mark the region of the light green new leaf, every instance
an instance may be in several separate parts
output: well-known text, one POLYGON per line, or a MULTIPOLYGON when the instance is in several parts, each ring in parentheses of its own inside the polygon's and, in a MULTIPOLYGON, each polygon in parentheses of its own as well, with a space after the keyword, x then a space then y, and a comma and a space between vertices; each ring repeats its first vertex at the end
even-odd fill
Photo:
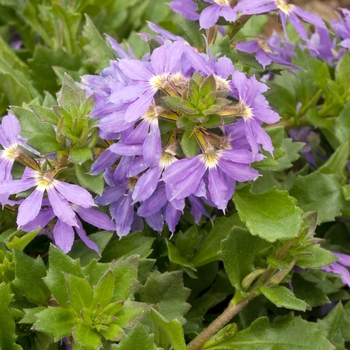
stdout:
POLYGON ((44 278, 44 281, 57 301, 62 305, 66 305, 68 298, 68 293, 66 287, 65 279, 63 273, 67 273, 83 278, 85 277, 81 269, 80 262, 81 261, 72 259, 58 248, 52 245, 51 244, 49 254, 49 268, 47 273, 47 277, 44 278))
POLYGON ((17 350, 22 349, 20 346, 15 344, 16 337, 15 328, 15 323, 12 315, 9 306, 12 300, 12 295, 10 290, 8 286, 3 282, 0 286, 0 301, 1 299, 0 306, 0 349, 7 350, 17 350))
POLYGON ((344 107, 342 111, 337 118, 336 118, 334 123, 335 127, 335 134, 338 140, 342 143, 349 142, 350 140, 350 120, 349 116, 350 112, 350 102, 348 102, 344 107))
POLYGON ((64 274, 68 292, 68 301, 70 306, 79 314, 83 308, 90 308, 92 301, 93 296, 92 289, 89 283, 86 279, 69 274, 64 274))
POLYGON ((331 264, 336 261, 337 261, 337 257, 328 250, 323 248, 316 244, 313 244, 307 248, 304 252, 305 253, 296 259, 296 265, 305 268, 311 268, 318 269, 322 267, 327 266, 331 264))
POLYGON ((94 332, 92 328, 82 323, 78 323, 72 330, 72 335, 74 340, 77 345, 85 349, 87 349, 92 350, 92 349, 96 350, 100 349, 101 343, 101 338, 98 334, 94 332))
POLYGON ((71 330, 76 324, 77 320, 75 314, 71 312, 67 309, 60 307, 48 307, 48 308, 36 314, 37 320, 32 327, 36 330, 47 334, 53 337, 54 341, 58 341, 67 336, 71 335, 71 330))
POLYGON ((264 193, 254 194, 250 192, 250 186, 247 186, 235 192, 234 201, 240 217, 252 234, 260 237, 268 241, 273 242, 279 239, 289 239, 297 236, 302 222, 301 216, 303 211, 296 205, 296 200, 288 195, 287 191, 280 191, 272 189, 264 193))
POLYGON ((325 333, 317 328, 316 324, 303 320, 299 317, 288 317, 279 322, 274 323, 270 325, 267 317, 263 317, 254 321, 249 328, 236 333, 228 338, 208 347, 203 348, 207 350, 259 350, 311 350, 319 349, 326 350, 334 350, 333 346, 326 338, 325 333))
POLYGON ((45 155, 63 150, 62 146, 57 142, 56 138, 53 137, 48 135, 41 134, 37 134, 27 139, 27 144, 36 150, 42 155, 45 155))
POLYGON ((285 287, 281 286, 267 287, 263 285, 259 287, 259 289, 265 297, 278 307, 282 307, 294 310, 305 311, 308 305, 306 302, 295 297, 295 296, 291 290, 285 287))

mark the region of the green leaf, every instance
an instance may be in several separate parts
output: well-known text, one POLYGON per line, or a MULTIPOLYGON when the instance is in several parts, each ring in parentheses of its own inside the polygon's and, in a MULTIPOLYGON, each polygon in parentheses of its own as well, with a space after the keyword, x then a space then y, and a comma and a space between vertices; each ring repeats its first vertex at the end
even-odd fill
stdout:
MULTIPOLYGON (((183 267, 186 267, 193 271, 197 271, 195 267, 186 257, 182 255, 181 251, 169 241, 168 240, 166 241, 168 252, 168 256, 170 261, 183 267)), ((190 275, 194 278, 195 276, 196 275, 190 272, 190 275)))
POLYGON ((111 270, 109 270, 100 280, 97 285, 93 287, 93 294, 92 309, 97 309, 95 308, 102 310, 108 305, 112 298, 115 286, 115 278, 111 270))
POLYGON ((10 236, 9 241, 5 241, 5 244, 8 249, 13 249, 13 248, 18 250, 23 251, 28 244, 37 236, 40 230, 38 229, 39 230, 34 230, 29 232, 17 231, 13 232, 10 236))
POLYGON ((9 288, 5 283, 0 283, 0 301, 1 299, 0 306, 0 348, 4 350, 18 350, 22 348, 15 344, 16 337, 15 328, 15 323, 12 315, 9 306, 12 300, 12 296, 11 292, 9 288))
POLYGON ((348 102, 344 107, 343 109, 337 118, 336 118, 334 123, 335 127, 335 135, 340 142, 342 143, 349 142, 350 140, 350 118, 348 117, 350 113, 350 102, 348 102))
POLYGON ((176 319, 169 321, 165 318, 164 318, 162 314, 158 313, 156 310, 152 309, 151 312, 151 316, 153 321, 161 327, 161 328, 166 334, 170 340, 171 343, 174 350, 186 350, 187 348, 184 340, 184 336, 182 327, 180 322, 176 319))
POLYGON ((101 344, 101 340, 100 336, 96 333, 88 326, 82 323, 78 323, 72 330, 72 335, 74 340, 77 345, 83 348, 90 349, 96 349, 96 350, 100 349, 101 344))
POLYGON ((135 350, 135 344, 142 344, 142 349, 145 350, 157 350, 157 346, 155 344, 153 338, 155 337, 151 334, 148 334, 144 329, 142 326, 137 326, 132 329, 128 334, 123 337, 120 343, 113 348, 113 349, 118 350, 135 350))
POLYGON ((76 164, 81 164, 88 160, 92 159, 92 152, 90 148, 86 147, 81 147, 83 148, 71 148, 69 151, 69 157, 68 159, 72 162, 76 164))
POLYGON ((96 73, 99 73, 103 69, 109 65, 110 61, 116 58, 113 53, 109 47, 103 39, 95 26, 90 18, 86 14, 86 23, 83 30, 83 37, 87 43, 83 48, 87 54, 89 58, 87 63, 91 65, 96 69, 96 73))
POLYGON ((312 244, 311 246, 304 250, 304 254, 297 258, 296 263, 299 266, 303 268, 313 268, 318 269, 322 267, 327 266, 331 264, 336 261, 337 261, 337 257, 327 250, 322 248, 316 244, 312 244))
POLYGON ((37 320, 36 315, 38 313, 42 311, 47 309, 46 305, 44 308, 44 306, 42 307, 37 307, 29 309, 23 309, 23 310, 25 313, 24 317, 19 321, 20 325, 21 323, 26 324, 33 324, 37 320))
POLYGON ((199 146, 197 141, 194 135, 193 134, 193 130, 186 130, 183 135, 182 139, 181 140, 181 146, 183 151, 187 158, 188 157, 192 157, 197 155, 199 150, 199 146))
POLYGON ((219 342, 213 346, 208 347, 204 346, 203 349, 210 350, 243 350, 249 349, 260 350, 273 349, 280 350, 284 349, 293 350, 301 350, 299 349, 312 350, 318 349, 327 350, 335 349, 332 345, 326 338, 323 331, 317 328, 316 324, 302 320, 300 317, 289 317, 269 325, 268 317, 262 317, 253 322, 250 327, 231 336, 226 339, 219 342))
POLYGON ((159 312, 169 321, 177 318, 182 324, 185 320, 183 316, 189 309, 191 307, 186 302, 190 292, 190 290, 184 287, 182 276, 182 272, 178 271, 170 272, 166 272, 162 274, 155 270, 149 277, 145 285, 138 288, 138 292, 141 302, 157 305, 159 306, 159 312))
POLYGON ((56 114, 52 108, 49 108, 38 105, 31 105, 29 106, 41 121, 51 123, 49 124, 57 125, 58 121, 58 118, 56 114))
POLYGON ((92 289, 89 283, 86 279, 69 274, 64 274, 68 292, 68 302, 70 306, 78 313, 85 308, 89 309, 91 305, 92 301, 92 289))
POLYGON ((17 118, 18 118, 21 125, 21 135, 28 139, 33 136, 40 134, 46 135, 55 138, 56 133, 52 125, 44 122, 41 122, 34 112, 24 108, 14 106, 10 108, 17 118))
POLYGON ((216 218, 213 224, 213 227, 210 231, 204 238, 199 246, 198 250, 190 260, 193 265, 197 267, 202 266, 211 262, 215 261, 220 260, 219 253, 221 241, 226 238, 235 226, 244 226, 241 221, 238 215, 236 214, 226 217, 216 218))
POLYGON ((345 180, 345 176, 344 172, 346 165, 348 161, 349 153, 349 142, 345 142, 338 147, 326 162, 319 169, 320 173, 327 174, 333 174, 338 175, 345 180))
POLYGON ((278 307, 282 307, 294 310, 305 311, 308 305, 306 302, 295 297, 295 296, 291 290, 285 287, 281 286, 267 287, 263 285, 259 287, 259 289, 265 297, 278 307))
POLYGON ((322 319, 323 320, 318 320, 318 325, 321 330, 327 331, 327 337, 333 344, 337 346, 337 349, 340 349, 339 346, 343 347, 344 350, 345 343, 342 334, 341 329, 344 323, 344 309, 341 303, 338 303, 327 316, 322 319))
POLYGON ((69 253, 69 256, 74 259, 80 259, 81 265, 84 266, 90 263, 93 259, 98 260, 101 258, 101 254, 104 250, 113 236, 113 233, 108 231, 102 231, 89 235, 89 239, 93 241, 97 246, 100 254, 86 246, 86 244, 80 239, 75 241, 72 249, 69 253))
POLYGON ((75 316, 72 312, 67 309, 60 307, 48 307, 48 308, 36 314, 37 320, 32 327, 36 330, 47 334, 53 337, 54 341, 58 341, 62 339, 62 338, 71 334, 71 329, 75 326, 77 321, 75 316))
POLYGON ((102 194, 104 187, 105 182, 104 181, 103 173, 96 176, 92 175, 89 175, 83 165, 75 164, 75 169, 78 180, 81 186, 86 189, 93 191, 93 192, 98 194, 102 194))
POLYGON ((294 197, 298 200, 298 204, 305 212, 318 211, 318 224, 329 221, 333 221, 335 217, 341 215, 341 211, 346 205, 338 175, 327 174, 323 174, 318 171, 316 171, 306 176, 298 176, 293 186, 290 191, 290 195, 294 197))
MULTIPOLYGON (((128 329, 132 328, 135 323, 141 318, 147 309, 149 310, 151 306, 143 303, 132 301, 128 299, 123 304, 123 308, 122 306, 121 310, 114 314, 110 313, 108 314, 116 316, 116 320, 113 322, 117 325, 123 328, 127 328, 128 329)), ((109 307, 107 306, 106 310, 109 307)))
POLYGON ((62 146, 60 145, 54 137, 42 134, 37 134, 27 139, 27 144, 32 147, 36 150, 42 155, 44 155, 56 152, 63 150, 62 146))
POLYGON ((190 39, 190 43, 194 46, 198 48, 205 48, 206 44, 203 36, 204 32, 203 30, 200 30, 199 23, 196 21, 191 21, 179 15, 175 15, 175 21, 181 26, 186 34, 190 39))
POLYGON ((103 336, 105 339, 116 342, 117 341, 118 341, 124 336, 124 332, 122 328, 118 325, 115 323, 111 323, 106 327, 101 329, 100 332, 103 336))
POLYGON ((44 278, 44 281, 57 301, 62 305, 66 305, 68 298, 68 294, 67 289, 63 287, 66 285, 65 280, 64 273, 70 274, 74 275, 78 277, 84 278, 84 275, 81 269, 79 260, 74 260, 69 257, 57 247, 51 245, 49 253, 49 268, 47 273, 47 277, 44 278))
POLYGON ((228 235, 227 238, 222 241, 221 246, 221 257, 230 281, 234 287, 240 290, 242 280, 249 274, 254 271, 254 260, 257 253, 268 246, 268 243, 260 238, 252 235, 246 229, 234 227, 228 235))
POLYGON ((271 242, 281 239, 286 239, 293 238, 297 236, 302 222, 301 218, 302 210, 296 206, 296 202, 294 198, 290 197, 286 191, 280 191, 273 189, 261 194, 254 194, 250 192, 250 186, 247 186, 235 192, 234 201, 240 217, 251 233, 271 242))
POLYGON ((141 259, 149 256, 152 252, 151 246, 156 238, 148 237, 144 236, 141 232, 137 231, 119 239, 116 239, 109 243, 102 255, 101 262, 109 262, 113 260, 120 260, 128 258, 135 255, 139 255, 141 259))
POLYGON ((14 250, 15 272, 16 279, 13 282, 13 284, 20 289, 24 296, 30 301, 36 304, 46 304, 49 299, 51 294, 47 287, 43 282, 42 278, 46 276, 46 268, 40 256, 35 260, 31 258, 22 252, 18 250, 14 250))

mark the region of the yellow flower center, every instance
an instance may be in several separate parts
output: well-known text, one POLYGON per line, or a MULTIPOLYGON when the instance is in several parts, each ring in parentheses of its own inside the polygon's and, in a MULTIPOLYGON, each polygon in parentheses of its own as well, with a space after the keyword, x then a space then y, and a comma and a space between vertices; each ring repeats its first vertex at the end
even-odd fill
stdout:
POLYGON ((231 6, 230 0, 215 0, 214 2, 221 6, 231 6))
POLYGON ((16 159, 14 158, 18 157, 18 145, 16 144, 14 144, 9 147, 10 148, 5 148, 1 157, 0 158, 1 159, 16 159))
POLYGON ((276 4, 278 8, 286 14, 290 14, 288 13, 293 11, 294 5, 290 4, 289 4, 284 0, 276 0, 276 4))
POLYGON ((211 168, 215 168, 217 166, 218 160, 219 160, 221 156, 220 151, 212 151, 214 152, 209 152, 201 155, 200 158, 209 169, 211 168))
POLYGON ((167 151, 164 151, 159 162, 159 165, 160 167, 165 169, 166 168, 177 160, 174 153, 169 150, 165 150, 167 151))
POLYGON ((153 76, 150 80, 150 84, 154 89, 159 90, 157 89, 163 88, 165 82, 167 82, 169 74, 167 73, 163 73, 165 74, 157 75, 153 76))
POLYGON ((48 188, 52 187, 54 184, 55 179, 53 177, 50 171, 47 172, 43 174, 42 174, 38 172, 37 171, 36 178, 38 180, 38 184, 37 188, 42 191, 46 190, 48 188))

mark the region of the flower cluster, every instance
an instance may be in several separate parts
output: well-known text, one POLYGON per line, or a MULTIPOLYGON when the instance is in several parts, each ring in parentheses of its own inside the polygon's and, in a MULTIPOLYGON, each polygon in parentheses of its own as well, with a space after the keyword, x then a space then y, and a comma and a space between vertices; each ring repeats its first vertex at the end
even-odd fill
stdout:
POLYGON ((243 73, 235 70, 231 61, 227 57, 213 58, 208 54, 198 53, 183 40, 169 40, 170 36, 163 30, 157 40, 160 44, 149 57, 139 60, 122 50, 118 44, 109 39, 121 58, 114 61, 98 76, 84 76, 82 80, 88 95, 93 94, 95 99, 95 107, 91 115, 97 119, 100 136, 114 142, 100 155, 92 166, 91 173, 95 175, 105 171, 105 179, 108 185, 102 195, 97 197, 97 204, 110 206, 110 212, 116 223, 116 231, 119 236, 126 235, 132 228, 139 227, 141 216, 155 231, 161 231, 165 222, 173 233, 186 204, 197 223, 202 215, 209 216, 205 208, 206 204, 224 211, 234 192, 236 183, 255 179, 260 175, 250 164, 263 159, 262 151, 273 152, 271 139, 262 127, 263 123, 276 123, 280 117, 269 106, 263 94, 267 89, 266 85, 257 81, 254 76, 249 78, 243 73))
POLYGON ((36 160, 28 155, 24 150, 35 152, 31 147, 27 146, 24 139, 20 137, 20 125, 15 115, 9 114, 3 118, 0 127, 0 143, 3 148, 0 152, 0 202, 2 206, 7 205, 18 206, 17 222, 19 229, 26 231, 35 230, 39 227, 44 228, 55 219, 52 232, 48 232, 53 238, 56 245, 66 252, 71 250, 75 235, 73 227, 82 241, 89 247, 98 252, 98 247, 86 234, 79 217, 85 221, 97 227, 108 230, 114 230, 114 225, 107 215, 92 209, 96 205, 90 193, 85 189, 77 185, 55 179, 60 169, 59 164, 45 171, 39 165, 40 159, 36 160), (21 162, 25 167, 20 179, 13 179, 11 172, 15 160, 21 162), (17 193, 17 200, 10 200, 9 196, 17 193), (31 191, 25 198, 20 194, 25 191, 31 191))

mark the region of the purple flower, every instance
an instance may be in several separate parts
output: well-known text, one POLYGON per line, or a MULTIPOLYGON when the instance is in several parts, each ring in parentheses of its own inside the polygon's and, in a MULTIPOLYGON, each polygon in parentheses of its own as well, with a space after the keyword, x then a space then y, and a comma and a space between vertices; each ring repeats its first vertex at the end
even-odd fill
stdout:
POLYGON ((335 31, 337 36, 344 40, 342 40, 339 45, 347 49, 350 49, 350 12, 348 9, 342 8, 344 9, 341 9, 343 17, 339 17, 339 20, 334 20, 330 22, 332 27, 335 31))
POLYGON ((241 15, 249 15, 266 13, 274 10, 278 10, 282 23, 283 28, 286 36, 287 36, 286 26, 287 18, 289 18, 289 20, 294 27, 301 38, 308 44, 309 48, 313 49, 312 43, 307 36, 307 32, 304 27, 299 18, 320 28, 327 29, 324 23, 320 17, 316 15, 309 12, 303 10, 297 6, 292 4, 288 4, 286 0, 243 0, 238 3, 236 7, 236 11, 241 11, 241 15))
MULTIPOLYGON (((280 119, 280 116, 269 107, 268 102, 262 94, 263 92, 267 91, 268 87, 265 84, 258 82, 254 76, 247 78, 245 74, 241 72, 235 71, 232 75, 232 80, 229 85, 234 96, 237 99, 240 110, 241 119, 237 122, 235 127, 239 126, 239 124, 244 124, 245 133, 248 143, 249 143, 254 154, 258 153, 260 144, 267 152, 273 153, 273 146, 270 138, 261 126, 262 122, 270 124, 275 123, 280 119)), ((228 127, 227 130, 232 131, 232 127, 228 127)))
POLYGON ((165 183, 167 197, 170 202, 174 200, 182 200, 193 194, 199 197, 206 193, 201 186, 207 187, 208 192, 211 200, 218 209, 225 210, 228 202, 231 199, 234 192, 236 181, 242 182, 250 180, 255 180, 260 174, 249 166, 254 160, 252 153, 247 150, 233 150, 225 149, 206 154, 201 154, 195 157, 183 159, 173 163, 163 172, 162 179, 165 183), (207 184, 204 183, 204 174, 207 174, 207 184))
POLYGON ((175 12, 180 14, 186 18, 190 20, 197 20, 199 19, 199 15, 200 14, 196 13, 197 8, 197 5, 191 0, 172 0, 169 4, 170 8, 175 12))
POLYGON ((207 7, 201 12, 199 22, 201 28, 207 29, 215 25, 220 17, 224 17, 228 22, 234 22, 237 17, 237 9, 231 5, 231 0, 203 0, 211 5, 207 7))
POLYGON ((18 209, 17 223, 20 227, 35 219, 41 210, 44 193, 46 192, 54 213, 61 221, 71 226, 79 227, 75 213, 70 204, 71 203, 78 205, 85 208, 89 208, 95 205, 93 198, 88 191, 76 185, 70 184, 54 179, 50 171, 43 173, 32 169, 26 168, 21 180, 8 180, 0 183, 0 194, 14 194, 31 189, 32 187, 36 187, 32 193, 28 197, 23 200, 18 209))
POLYGON ((339 260, 329 266, 323 267, 322 269, 328 272, 335 273, 333 274, 341 275, 341 278, 342 282, 350 287, 350 273, 347 267, 350 267, 350 256, 346 254, 332 252, 333 254, 339 258, 339 260))
POLYGON ((273 48, 270 46, 268 42, 264 42, 260 37, 258 40, 254 40, 247 42, 236 43, 236 48, 240 51, 251 53, 256 53, 255 58, 263 67, 265 70, 265 67, 273 62, 293 68, 298 70, 298 67, 283 59, 279 57, 273 52, 273 48))

